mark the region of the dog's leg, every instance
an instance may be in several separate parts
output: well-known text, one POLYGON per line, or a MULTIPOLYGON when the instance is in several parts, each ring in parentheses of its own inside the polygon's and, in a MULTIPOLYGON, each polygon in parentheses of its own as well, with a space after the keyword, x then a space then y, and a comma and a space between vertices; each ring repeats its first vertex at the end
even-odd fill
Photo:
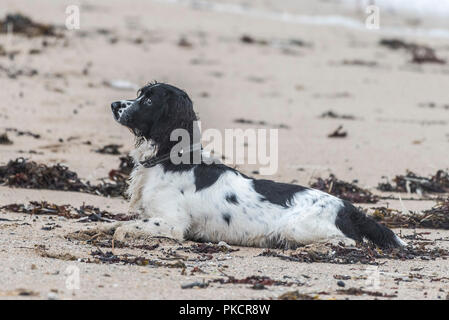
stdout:
POLYGON ((184 230, 178 226, 178 227, 172 224, 161 218, 156 217, 152 218, 125 223, 117 227, 115 231, 113 236, 114 240, 120 241, 124 242, 132 240, 142 240, 149 239, 153 237, 165 237, 175 239, 179 241, 182 241, 184 237, 184 230))

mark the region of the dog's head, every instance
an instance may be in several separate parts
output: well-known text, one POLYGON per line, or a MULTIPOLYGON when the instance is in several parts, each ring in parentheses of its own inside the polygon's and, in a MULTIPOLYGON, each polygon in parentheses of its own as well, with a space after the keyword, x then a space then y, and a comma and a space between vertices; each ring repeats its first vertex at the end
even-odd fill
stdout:
POLYGON ((133 100, 122 100, 111 103, 111 107, 115 120, 132 130, 137 137, 142 137, 152 140, 160 145, 168 142, 171 132, 176 129, 185 129, 191 134, 193 123, 197 118, 193 110, 192 102, 185 92, 173 86, 162 83, 156 83, 145 86, 138 91, 138 97, 133 100))

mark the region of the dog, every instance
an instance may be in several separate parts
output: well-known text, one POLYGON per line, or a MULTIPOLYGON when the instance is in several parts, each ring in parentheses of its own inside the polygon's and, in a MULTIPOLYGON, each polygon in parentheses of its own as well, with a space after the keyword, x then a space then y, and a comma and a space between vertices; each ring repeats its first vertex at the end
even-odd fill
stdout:
MULTIPOLYGON (((135 237, 140 238, 162 236, 176 239, 218 243, 222 241, 234 245, 273 248, 293 248, 313 242, 350 239, 356 242, 367 240, 382 248, 400 247, 407 245, 388 228, 378 223, 348 202, 321 191, 302 186, 252 178, 221 163, 201 161, 197 163, 175 163, 167 156, 179 141, 172 141, 169 134, 177 129, 183 129, 192 137, 195 129, 194 124, 197 119, 191 100, 185 91, 168 84, 153 83, 140 88, 137 99, 116 101, 111 104, 112 113, 117 122, 130 129, 136 138, 136 147, 131 153, 135 166, 131 174, 128 192, 131 210, 140 214, 141 220, 120 225, 115 230, 114 238, 121 240, 135 237)), ((189 145, 182 151, 192 155, 195 148, 192 138, 189 145)), ((201 147, 196 149, 202 152, 201 147)))

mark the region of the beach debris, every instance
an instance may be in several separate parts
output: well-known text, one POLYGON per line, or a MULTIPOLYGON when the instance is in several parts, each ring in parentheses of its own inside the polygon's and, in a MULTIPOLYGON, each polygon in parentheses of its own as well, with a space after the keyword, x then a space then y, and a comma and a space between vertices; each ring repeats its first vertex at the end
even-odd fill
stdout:
POLYGON ((240 41, 243 43, 248 44, 268 45, 269 43, 269 41, 261 39, 257 39, 249 35, 245 34, 240 37, 240 41))
POLYGON ((345 131, 343 131, 343 126, 340 125, 338 128, 328 135, 329 138, 345 138, 347 136, 347 132, 345 131))
POLYGON ((337 293, 343 295, 353 295, 357 296, 366 295, 378 297, 393 298, 398 296, 394 294, 387 294, 376 291, 369 291, 358 288, 349 288, 347 289, 339 289, 338 288, 337 293))
POLYGON ((434 49, 424 46, 415 46, 417 47, 413 47, 411 51, 412 55, 412 63, 420 64, 427 63, 446 64, 446 60, 437 57, 435 52, 434 49))
POLYGON ((28 37, 48 36, 55 37, 60 37, 64 36, 60 33, 57 33, 55 26, 48 24, 34 22, 31 18, 19 13, 15 13, 13 14, 7 14, 3 20, 0 20, 0 33, 4 33, 11 32, 18 34, 22 34, 28 37))
POLYGON ((307 46, 310 45, 302 40, 298 39, 291 39, 287 42, 289 42, 289 44, 296 46, 305 47, 303 46, 307 46))
POLYGON ((437 57, 434 49, 427 46, 414 43, 409 43, 399 39, 382 39, 379 44, 393 50, 403 49, 410 53, 412 57, 411 62, 416 64, 431 63, 442 64, 446 64, 445 60, 437 57))
POLYGON ((66 261, 77 261, 78 259, 77 257, 69 253, 49 253, 48 251, 41 249, 37 248, 36 251, 41 257, 54 259, 66 261))
POLYGON ((308 294, 300 293, 300 292, 296 290, 294 291, 290 291, 285 293, 281 295, 276 299, 281 300, 319 300, 319 296, 318 295, 312 296, 308 294))
POLYGON ((343 60, 342 64, 345 65, 358 66, 375 67, 379 64, 375 61, 367 61, 358 59, 355 59, 351 60, 343 60))
POLYGON ((410 44, 407 43, 399 39, 381 39, 380 43, 378 43, 382 46, 388 47, 388 48, 393 50, 402 49, 408 49, 410 45, 410 44))
POLYGON ((328 110, 320 115, 320 118, 325 118, 338 119, 351 120, 355 120, 356 118, 355 116, 346 114, 339 114, 335 112, 332 110, 328 110))
POLYGON ((0 134, 0 145, 9 145, 13 144, 13 141, 10 140, 7 134, 8 133, 2 133, 4 134, 0 134))
POLYGON ((50 167, 43 164, 38 164, 32 161, 28 161, 23 158, 18 158, 15 160, 10 160, 6 166, 0 166, 0 183, 10 186, 20 187, 24 188, 41 189, 61 190, 70 191, 85 191, 89 189, 89 186, 85 184, 80 180, 75 172, 69 170, 66 166, 58 164, 50 167))
POLYGON ((126 179, 117 180, 112 183, 103 181, 97 185, 91 185, 90 182, 84 182, 78 177, 77 173, 70 170, 66 166, 59 164, 48 166, 44 164, 39 164, 33 161, 29 161, 23 158, 18 158, 10 161, 5 165, 0 167, 0 183, 8 186, 32 189, 44 189, 83 192, 105 196, 116 197, 122 196, 125 197, 125 192, 127 188, 127 184, 126 179))
POLYGON ((129 156, 124 156, 119 158, 120 162, 118 171, 126 175, 130 175, 134 167, 134 161, 132 157, 128 155, 129 156))
POLYGON ((95 152, 103 154, 115 155, 119 155, 122 153, 118 150, 123 147, 123 145, 113 144, 108 144, 96 150, 95 151, 95 152))
POLYGON ((204 282, 194 282, 182 285, 181 284, 181 289, 191 289, 196 287, 199 288, 207 288, 209 285, 209 283, 202 281, 204 282))
POLYGON ((383 259, 400 260, 411 260, 415 259, 428 260, 435 260, 439 258, 448 259, 449 255, 449 251, 445 249, 435 247, 433 248, 425 248, 433 242, 421 242, 419 243, 412 243, 405 247, 400 248, 382 249, 377 248, 373 245, 368 243, 361 243, 356 246, 347 246, 343 243, 335 244, 330 243, 322 244, 318 251, 314 246, 308 246, 299 248, 287 255, 278 252, 270 249, 264 251, 258 256, 273 257, 288 261, 306 263, 320 263, 343 264, 356 264, 379 265, 383 259))
MULTIPOLYGON (((80 241, 93 246, 107 248, 111 249, 114 248, 127 248, 138 249, 146 251, 152 251, 160 247, 162 240, 156 237, 151 239, 154 243, 149 244, 148 241, 143 242, 145 243, 125 242, 113 239, 115 228, 104 229, 106 230, 93 229, 89 229, 79 230, 65 235, 64 237, 69 240, 80 241)), ((128 219, 136 219, 139 217, 135 215, 128 215, 128 219)))
POLYGON ((114 263, 133 264, 143 266, 149 265, 152 261, 144 257, 138 257, 125 254, 123 255, 116 255, 110 251, 104 252, 99 249, 91 252, 90 255, 95 258, 96 263, 97 262, 107 263, 110 264, 114 263))
POLYGON ((334 275, 333 278, 337 280, 350 280, 351 278, 351 276, 347 275, 334 275))
POLYGON ((255 286, 255 285, 272 286, 291 286, 297 283, 292 282, 289 282, 277 280, 274 280, 267 276, 261 276, 253 275, 242 279, 238 279, 232 276, 228 276, 227 280, 222 278, 212 280, 210 281, 214 283, 227 284, 249 284, 255 286))
POLYGON ((17 296, 39 296, 39 293, 32 290, 22 288, 18 288, 18 289, 6 291, 0 291, 0 297, 17 296))
POLYGON ((5 73, 7 77, 11 79, 15 79, 20 76, 32 77, 38 74, 38 70, 30 68, 26 67, 22 68, 19 68, 15 66, 5 67, 2 65, 0 65, 0 71, 5 73))
POLYGON ((340 180, 334 175, 331 173, 327 179, 318 178, 315 182, 311 184, 311 187, 328 193, 336 196, 344 200, 347 200, 353 203, 377 203, 379 199, 378 196, 374 195, 369 191, 361 188, 356 185, 356 180, 351 183, 340 180))
POLYGON ((290 51, 288 47, 290 46, 295 47, 310 47, 310 44, 302 40, 298 39, 269 39, 271 40, 256 38, 247 34, 245 34, 240 37, 240 42, 245 44, 265 46, 270 45, 270 46, 280 48, 284 50, 284 53, 295 53, 294 51, 290 51))
POLYGON ((218 245, 210 243, 201 243, 197 244, 193 244, 192 246, 186 247, 181 247, 180 249, 184 251, 189 252, 200 254, 206 254, 225 253, 229 253, 239 251, 239 249, 234 249, 230 246, 218 245))
POLYGON ((331 244, 325 244, 317 250, 314 246, 299 248, 287 255, 285 255, 269 249, 262 252, 259 256, 276 257, 282 260, 306 263, 322 263, 345 264, 354 264, 358 263, 375 265, 376 263, 375 258, 377 257, 377 253, 373 249, 366 247, 367 249, 363 247, 346 246, 342 244, 335 245, 331 244))
POLYGON ((101 210, 99 208, 89 205, 83 205, 78 208, 74 207, 71 205, 58 205, 44 201, 31 201, 27 204, 19 204, 15 203, 7 205, 1 206, 0 209, 5 211, 35 215, 52 215, 64 217, 68 219, 81 219, 80 222, 97 221, 108 221, 112 220, 119 221, 129 221, 137 218, 136 215, 130 215, 122 213, 118 214, 113 214, 107 211, 101 210))
POLYGON ((288 125, 284 124, 270 124, 265 121, 262 120, 258 121, 249 119, 239 118, 233 121, 234 123, 243 124, 249 124, 260 125, 265 126, 276 127, 280 129, 290 129, 290 127, 288 125))
POLYGON ((119 158, 120 162, 119 168, 117 169, 113 169, 109 171, 109 179, 113 181, 114 181, 117 186, 118 187, 111 186, 114 188, 118 189, 119 192, 123 192, 121 193, 125 195, 128 184, 127 182, 131 173, 131 172, 134 167, 134 163, 132 157, 128 156, 123 156, 119 158))
POLYGON ((89 260, 91 259, 83 260, 83 262, 88 262, 114 264, 134 265, 145 266, 161 267, 170 268, 179 268, 184 269, 186 268, 185 264, 181 261, 177 261, 173 263, 165 263, 160 261, 154 260, 141 256, 135 256, 126 254, 120 255, 116 255, 110 251, 104 252, 99 249, 91 252, 90 255, 94 258, 94 262, 89 260))
POLYGON ((449 171, 445 170, 438 170, 434 175, 429 177, 425 177, 419 176, 411 171, 407 170, 406 175, 398 175, 393 179, 394 185, 389 182, 379 183, 377 189, 386 192, 400 192, 415 193, 422 194, 423 192, 434 193, 444 193, 449 192, 449 171))
POLYGON ((348 98, 352 97, 352 94, 348 92, 342 91, 343 92, 325 93, 317 93, 313 94, 313 97, 316 98, 336 99, 344 98, 348 98))
POLYGON ((239 249, 234 249, 230 247, 209 243, 201 243, 197 244, 194 244, 188 247, 182 246, 177 249, 185 252, 199 254, 198 258, 202 261, 210 260, 214 258, 213 254, 221 253, 228 254, 234 252, 239 251, 239 249))
POLYGON ((417 228, 440 229, 449 229, 449 198, 445 199, 437 202, 437 203, 434 207, 421 213, 408 212, 408 214, 404 214, 397 210, 382 207, 370 208, 373 210, 372 215, 376 220, 391 228, 417 228))
POLYGON ((36 139, 40 139, 42 135, 34 133, 30 131, 25 131, 19 130, 15 128, 5 128, 6 132, 13 132, 18 136, 28 136, 32 137, 36 139))
POLYGON ((185 37, 181 37, 178 42, 177 44, 179 47, 188 48, 192 48, 193 46, 193 44, 185 37))
POLYGON ((225 284, 246 284, 251 285, 250 289, 257 290, 262 290, 267 288, 264 286, 286 286, 288 287, 298 283, 274 280, 267 276, 257 276, 253 275, 242 279, 238 279, 232 276, 228 276, 227 278, 221 278, 209 280, 206 283, 203 279, 203 282, 196 281, 191 283, 186 284, 181 286, 182 289, 190 289, 198 287, 199 288, 207 288, 210 284, 217 283, 224 285, 225 284))

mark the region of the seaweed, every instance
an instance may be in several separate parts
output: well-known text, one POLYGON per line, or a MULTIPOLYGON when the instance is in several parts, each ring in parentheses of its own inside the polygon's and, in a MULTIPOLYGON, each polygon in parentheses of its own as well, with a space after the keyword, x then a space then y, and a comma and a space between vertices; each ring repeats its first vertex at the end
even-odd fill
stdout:
POLYGON ((284 124, 277 124, 271 125, 265 121, 262 120, 258 121, 249 119, 239 118, 234 120, 234 123, 243 124, 253 124, 267 126, 271 126, 276 127, 280 129, 290 129, 290 127, 288 125, 284 124))
POLYGON ((329 138, 345 138, 347 136, 347 132, 345 131, 343 131, 343 126, 340 125, 339 127, 329 134, 328 135, 329 138))
POLYGON ((256 39, 253 37, 249 35, 243 35, 240 37, 240 41, 243 43, 248 44, 267 45, 270 43, 266 40, 262 39, 256 39))
POLYGON ((320 118, 326 118, 339 119, 350 120, 354 120, 356 119, 355 116, 351 115, 343 114, 338 114, 332 110, 328 110, 320 115, 320 118))
POLYGON ((201 288, 207 288, 209 285, 209 283, 205 282, 192 282, 187 284, 181 285, 181 289, 191 289, 196 287, 201 288))
POLYGON ((354 59, 352 60, 343 60, 342 64, 345 65, 359 66, 374 67, 378 66, 378 63, 375 61, 367 61, 359 59, 354 59))
POLYGON ((9 138, 7 134, 8 133, 2 133, 4 134, 0 134, 0 144, 5 145, 10 145, 14 143, 9 139, 9 138))
POLYGON ((113 214, 109 212, 101 210, 96 207, 88 205, 83 205, 78 208, 76 208, 70 205, 58 205, 46 202, 30 201, 27 205, 23 204, 12 204, 1 206, 0 210, 4 210, 17 213, 21 213, 33 215, 54 215, 64 217, 68 219, 83 219, 79 222, 116 220, 117 221, 127 221, 136 219, 136 215, 129 215, 121 213, 119 214, 113 214))
POLYGON ((199 243, 201 244, 195 244, 189 247, 185 247, 181 248, 185 251, 188 251, 193 253, 202 254, 207 254, 224 253, 228 253, 232 252, 239 251, 239 249, 233 249, 226 246, 222 246, 211 244, 203 243, 199 243))
MULTIPOLYGON (((156 260, 152 260, 142 256, 135 256, 126 254, 120 255, 116 255, 110 251, 104 252, 99 249, 91 252, 90 254, 95 260, 92 262, 97 262, 111 264, 137 265, 142 266, 165 267, 168 268, 180 268, 185 269, 186 267, 182 261, 178 261, 174 263, 164 263, 156 260)), ((89 259, 83 262, 91 262, 89 259)))
POLYGON ((305 263, 322 263, 345 264, 353 264, 357 263, 366 264, 376 264, 375 258, 377 257, 377 252, 371 248, 367 248, 367 249, 359 247, 347 247, 342 244, 336 245, 330 244, 326 244, 324 250, 318 250, 307 248, 308 247, 301 248, 293 252, 289 255, 284 255, 272 250, 264 250, 259 256, 277 257, 283 260, 305 263))
POLYGON ((19 13, 13 14, 7 14, 3 20, 0 20, 0 33, 6 33, 10 31, 15 33, 22 34, 28 37, 46 36, 57 37, 61 37, 61 34, 56 32, 56 29, 53 25, 34 22, 28 17, 19 13))
POLYGON ((402 214, 400 211, 383 207, 370 208, 375 211, 372 214, 374 219, 391 228, 417 228, 440 229, 444 229, 449 230, 449 197, 445 200, 438 201, 434 207, 421 213, 408 212, 410 214, 402 214))
POLYGON ((291 286, 297 283, 292 282, 289 282, 277 280, 274 280, 267 276, 259 276, 253 275, 242 279, 238 279, 229 275, 227 279, 223 279, 223 278, 211 280, 212 283, 229 284, 249 284, 255 286, 255 285, 272 286, 291 286))
POLYGON ((121 154, 119 150, 121 147, 122 149, 122 145, 113 144, 109 144, 102 147, 94 151, 101 154, 117 155, 119 155, 121 154))
POLYGON ((32 132, 28 131, 25 131, 19 130, 15 128, 6 128, 6 131, 9 132, 15 132, 17 136, 28 136, 32 137, 36 139, 40 139, 41 137, 41 135, 40 134, 36 134, 32 132))
POLYGON ((288 255, 282 254, 272 250, 265 250, 258 256, 273 257, 288 261, 306 263, 320 263, 343 264, 354 264, 358 263, 372 265, 379 265, 378 259, 409 260, 415 259, 428 260, 435 260, 438 258, 448 259, 449 255, 449 251, 441 248, 426 248, 430 243, 419 243, 415 245, 411 244, 402 248, 394 248, 382 250, 378 249, 371 244, 359 244, 356 246, 347 246, 342 243, 336 245, 328 243, 320 250, 308 247, 304 247, 292 252, 288 255))
POLYGON ((4 72, 8 78, 13 79, 15 79, 20 76, 32 77, 38 74, 38 71, 35 69, 27 67, 19 68, 15 66, 6 67, 2 65, 0 65, 0 71, 4 72))
POLYGON ((347 200, 354 203, 378 203, 379 197, 373 194, 369 191, 359 187, 354 183, 350 183, 337 179, 334 174, 330 174, 329 178, 325 179, 319 178, 313 183, 312 182, 311 187, 331 194, 336 196, 342 199, 347 200))
POLYGON ((124 156, 119 158, 120 161, 119 168, 110 170, 109 174, 109 178, 117 183, 125 184, 129 177, 134 167, 134 163, 132 157, 128 156, 124 156))
POLYGON ((90 182, 84 182, 78 177, 77 173, 72 171, 66 166, 59 164, 48 166, 44 164, 39 164, 33 161, 29 161, 23 158, 19 158, 9 161, 5 166, 0 166, 0 183, 8 186, 32 189, 42 189, 57 190, 81 192, 113 197, 125 196, 125 192, 127 188, 126 178, 117 179, 112 183, 103 181, 97 185, 91 185, 90 182))
POLYGON ((59 164, 49 167, 45 165, 36 163, 32 161, 28 161, 23 158, 17 158, 19 159, 9 161, 6 166, 0 166, 0 183, 10 186, 25 188, 36 189, 64 190, 67 191, 89 191, 89 186, 84 183, 80 180, 75 172, 69 170, 66 166, 59 164))
POLYGON ((387 192, 418 193, 426 192, 431 193, 444 193, 449 192, 449 171, 445 170, 438 170, 433 176, 427 177, 423 177, 416 174, 412 172, 407 170, 406 175, 396 175, 393 179, 394 185, 388 181, 383 183, 379 183, 377 188, 381 191, 387 192))
POLYGON ((391 298, 397 297, 397 295, 393 294, 387 294, 376 291, 369 291, 358 288, 349 288, 347 289, 339 289, 338 288, 337 293, 343 295, 356 295, 354 296, 366 295, 378 297, 382 297, 391 298))
POLYGON ((192 48, 193 46, 193 44, 185 37, 181 37, 178 42, 177 45, 180 47, 188 48, 192 48))
POLYGON ((382 39, 379 44, 393 50, 403 49, 411 54, 412 58, 411 62, 418 64, 428 63, 445 64, 446 62, 444 59, 438 58, 434 49, 427 46, 414 43, 409 43, 399 39, 382 39))

